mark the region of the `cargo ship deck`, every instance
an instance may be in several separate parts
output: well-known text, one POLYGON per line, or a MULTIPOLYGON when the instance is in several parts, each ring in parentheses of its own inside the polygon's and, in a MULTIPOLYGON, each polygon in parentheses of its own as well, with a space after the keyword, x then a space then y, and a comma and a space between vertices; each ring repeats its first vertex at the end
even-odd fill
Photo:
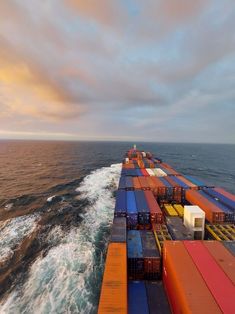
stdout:
POLYGON ((98 313, 128 313, 132 314, 177 313, 235 313, 235 196, 221 188, 209 185, 191 176, 181 174, 166 163, 149 152, 139 151, 135 146, 124 155, 114 211, 114 216, 110 240, 108 246, 99 304, 98 313))

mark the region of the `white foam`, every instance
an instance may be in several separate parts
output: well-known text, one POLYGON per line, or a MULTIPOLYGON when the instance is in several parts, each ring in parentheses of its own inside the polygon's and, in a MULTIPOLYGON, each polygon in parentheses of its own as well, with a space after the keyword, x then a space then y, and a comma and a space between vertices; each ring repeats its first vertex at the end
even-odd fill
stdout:
POLYGON ((54 196, 49 196, 51 197, 47 198, 47 202, 52 202, 53 200, 56 196, 57 195, 52 195, 54 196))
POLYGON ((92 302, 91 288, 89 285, 89 276, 96 275, 94 267, 95 238, 100 230, 102 224, 108 225, 112 219, 114 203, 113 192, 116 189, 122 165, 118 164, 99 169, 93 172, 85 178, 77 190, 80 194, 80 198, 88 199, 90 205, 85 210, 83 214, 84 219, 80 226, 71 230, 68 234, 64 234, 61 228, 57 227, 53 229, 48 237, 53 242, 58 240, 59 244, 50 250, 44 258, 39 257, 31 267, 29 274, 28 279, 20 291, 14 290, 5 301, 0 304, 0 313, 30 313, 34 312, 39 313, 89 313, 94 310, 92 302))
POLYGON ((25 216, 18 217, 11 219, 10 219, 4 222, 4 224, 0 225, 0 261, 4 261, 10 258, 13 254, 14 248, 21 243, 24 238, 28 236, 31 232, 33 232, 36 227, 36 221, 39 217, 36 215, 27 215, 25 216))

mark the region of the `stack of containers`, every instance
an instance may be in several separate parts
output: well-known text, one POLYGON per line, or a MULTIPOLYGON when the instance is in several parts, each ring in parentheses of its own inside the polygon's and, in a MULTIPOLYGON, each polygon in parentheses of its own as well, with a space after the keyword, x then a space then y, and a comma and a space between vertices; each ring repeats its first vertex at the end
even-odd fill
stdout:
POLYGON ((158 224, 162 224, 164 220, 162 211, 159 206, 156 200, 152 191, 144 191, 146 200, 148 204, 148 206, 150 210, 150 221, 153 225, 155 223, 158 224))
POLYGON ((173 240, 192 240, 193 238, 193 233, 183 225, 182 219, 178 217, 166 217, 166 221, 167 227, 171 236, 173 240))
POLYGON ((138 223, 140 228, 143 229, 149 229, 150 227, 150 210, 147 202, 145 196, 144 191, 138 190, 140 191, 134 191, 135 198, 136 202, 136 205, 138 213, 138 223))
POLYGON ((141 240, 140 231, 136 230, 130 230, 128 231, 127 240, 127 246, 128 266, 128 273, 129 279, 134 280, 139 280, 144 279, 144 261, 142 244, 141 240))
POLYGON ((134 191, 127 191, 126 194, 126 199, 127 217, 127 224, 129 229, 135 229, 137 228, 138 220, 138 213, 136 203, 135 195, 134 191))

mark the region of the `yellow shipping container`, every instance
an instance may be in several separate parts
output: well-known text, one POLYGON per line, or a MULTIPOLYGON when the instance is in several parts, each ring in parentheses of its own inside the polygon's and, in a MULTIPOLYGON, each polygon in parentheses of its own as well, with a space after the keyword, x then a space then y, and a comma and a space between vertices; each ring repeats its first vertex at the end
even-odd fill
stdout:
POLYGON ((182 217, 184 216, 184 209, 182 205, 178 204, 175 204, 173 205, 179 216, 182 217))
POLYGON ((172 205, 168 204, 164 204, 164 208, 166 212, 169 216, 178 216, 178 214, 172 205))

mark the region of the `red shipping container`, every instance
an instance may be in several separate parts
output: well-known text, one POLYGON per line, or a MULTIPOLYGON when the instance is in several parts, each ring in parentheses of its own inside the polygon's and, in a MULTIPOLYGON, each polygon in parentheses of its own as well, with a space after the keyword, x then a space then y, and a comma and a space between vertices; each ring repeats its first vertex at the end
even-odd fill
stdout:
POLYGON ((164 241, 163 250, 163 282, 166 289, 172 312, 177 314, 194 313, 207 314, 222 313, 220 309, 202 277, 183 244, 182 241, 164 241))
POLYGON ((152 191, 146 191, 144 192, 146 200, 150 210, 150 217, 151 223, 159 223, 159 224, 163 223, 163 214, 156 200, 152 191))
POLYGON ((150 187, 146 178, 146 177, 141 176, 139 177, 138 177, 142 190, 150 190, 150 187))
POLYGON ((175 200, 177 202, 181 203, 182 199, 182 187, 178 184, 169 176, 165 176, 164 179, 166 179, 171 185, 172 187, 173 185, 173 200, 175 200))
POLYGON ((209 252, 213 257, 217 263, 223 270, 227 276, 228 276, 235 286, 235 259, 233 255, 226 249, 220 241, 203 241, 203 245, 207 248, 209 252))
POLYGON ((210 254, 206 248, 201 241, 183 241, 184 245, 194 262, 202 276, 223 313, 233 314, 235 311, 235 287, 230 279, 226 275, 210 254))
POLYGON ((142 171, 143 176, 149 176, 149 173, 145 170, 147 169, 140 169, 141 173, 142 171))
POLYGON ((160 196, 164 197, 166 195, 166 191, 167 187, 164 184, 159 178, 155 177, 151 177, 152 180, 155 185, 154 192, 153 190, 155 196, 160 196))
POLYGON ((206 218, 209 222, 214 223, 223 223, 225 219, 225 215, 224 212, 213 203, 212 203, 206 198, 201 195, 198 191, 192 190, 186 190, 185 193, 185 199, 193 205, 197 205, 205 212, 206 218))

